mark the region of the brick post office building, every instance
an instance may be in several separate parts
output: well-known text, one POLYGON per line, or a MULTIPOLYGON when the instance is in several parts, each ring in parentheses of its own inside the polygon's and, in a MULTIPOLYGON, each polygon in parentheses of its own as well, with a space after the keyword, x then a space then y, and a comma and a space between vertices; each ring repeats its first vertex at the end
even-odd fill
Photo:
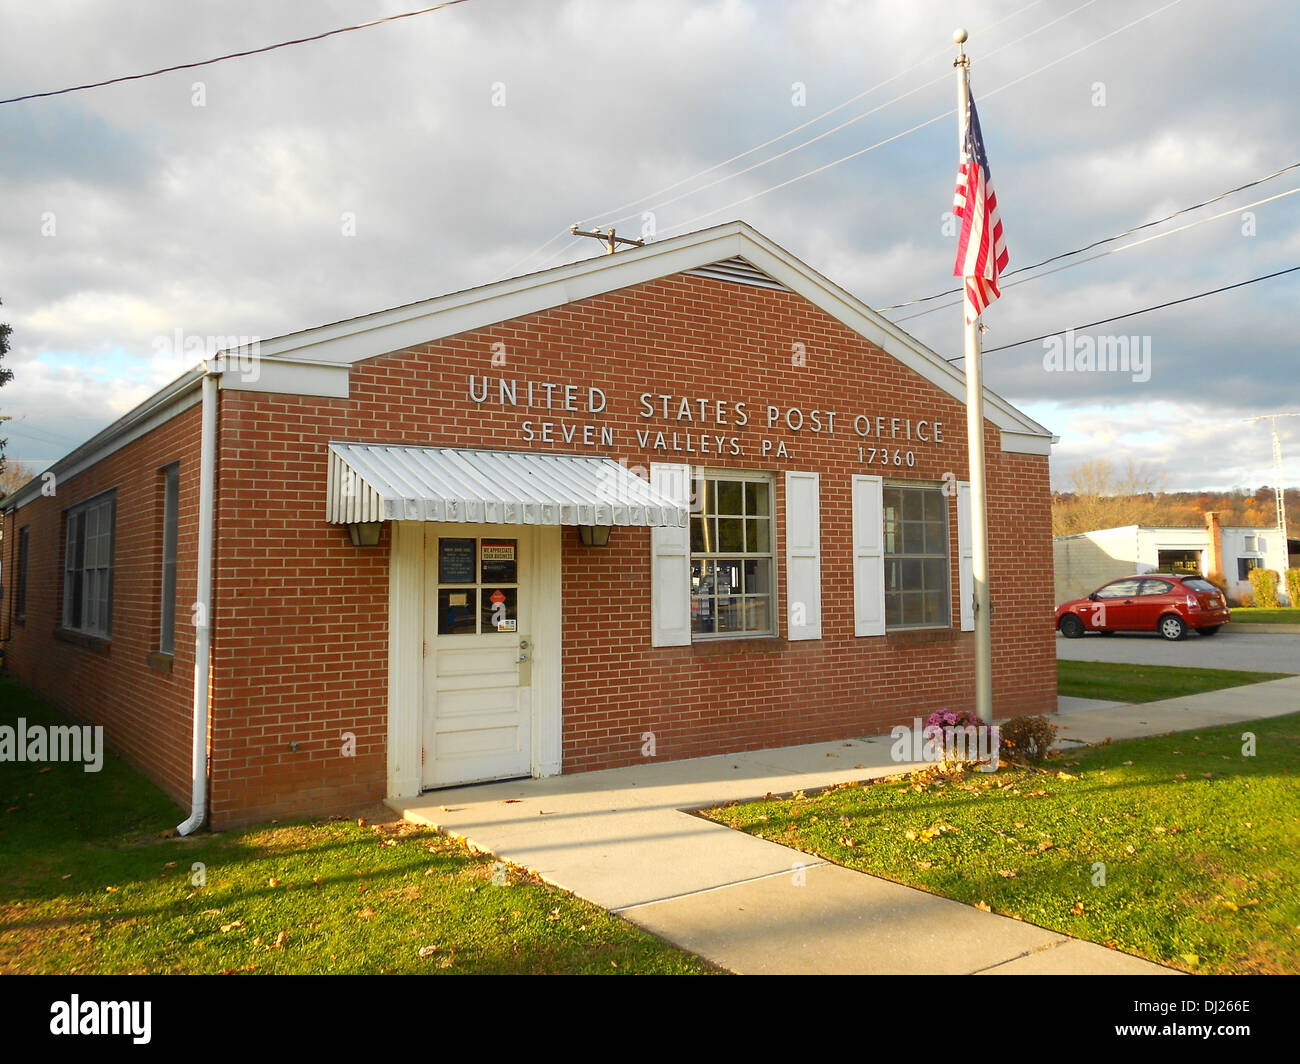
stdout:
MULTIPOLYGON (((964 388, 962 372, 746 225, 739 222, 262 342, 256 356, 201 363, 4 501, 4 588, 0 633, 11 673, 83 722, 103 724, 108 744, 174 796, 219 828, 272 818, 318 815, 454 783, 595 769, 878 733, 941 707, 974 707, 964 388)), ((986 404, 995 707, 998 715, 1052 711, 1056 699, 1048 458, 1052 434, 990 392, 986 404)))

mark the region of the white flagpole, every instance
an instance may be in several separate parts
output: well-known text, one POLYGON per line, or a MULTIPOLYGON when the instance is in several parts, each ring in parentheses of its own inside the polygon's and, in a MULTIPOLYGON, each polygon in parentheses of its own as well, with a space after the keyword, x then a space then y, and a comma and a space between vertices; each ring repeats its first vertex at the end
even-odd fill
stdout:
MULTIPOLYGON (((965 368, 967 387, 966 409, 970 489, 970 514, 972 545, 972 573, 975 632, 975 697, 977 718, 986 723, 993 723, 991 663, 991 611, 989 589, 989 558, 987 516, 987 494, 983 431, 984 415, 981 342, 978 317, 965 326, 965 368)), ((969 35, 960 27, 953 35, 958 48, 958 56, 954 63, 958 73, 959 152, 964 151, 969 110, 968 59, 962 48, 969 35)), ((965 304, 961 312, 965 321, 965 304)))

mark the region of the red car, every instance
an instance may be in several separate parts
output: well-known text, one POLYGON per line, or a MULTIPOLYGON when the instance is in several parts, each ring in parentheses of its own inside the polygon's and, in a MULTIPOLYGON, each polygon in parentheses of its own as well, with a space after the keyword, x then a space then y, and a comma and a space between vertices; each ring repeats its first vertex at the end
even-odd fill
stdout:
POLYGON ((1060 604, 1055 610, 1056 628, 1067 638, 1077 638, 1092 630, 1109 636, 1118 631, 1157 631, 1167 640, 1183 640, 1189 628, 1207 636, 1215 635, 1228 621, 1230 612, 1223 594, 1216 586, 1199 576, 1147 573, 1110 582, 1084 598, 1060 604))

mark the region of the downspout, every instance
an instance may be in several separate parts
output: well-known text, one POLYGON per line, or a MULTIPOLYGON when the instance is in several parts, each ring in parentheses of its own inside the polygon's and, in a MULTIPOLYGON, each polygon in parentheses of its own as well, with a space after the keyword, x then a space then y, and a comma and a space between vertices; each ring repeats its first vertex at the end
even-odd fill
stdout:
POLYGON ((208 772, 207 753, 209 726, 209 690, 210 680, 212 560, 214 537, 214 500, 218 374, 209 369, 202 378, 199 520, 197 557, 197 584, 193 615, 195 635, 193 714, 192 785, 191 815, 176 828, 179 835, 188 836, 202 826, 206 818, 208 772))

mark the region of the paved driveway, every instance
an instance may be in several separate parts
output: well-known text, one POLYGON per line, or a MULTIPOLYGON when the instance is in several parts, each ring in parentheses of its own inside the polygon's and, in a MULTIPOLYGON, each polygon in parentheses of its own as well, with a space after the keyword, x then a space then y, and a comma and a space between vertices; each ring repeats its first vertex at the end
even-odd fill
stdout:
POLYGON ((1183 641, 1169 642, 1155 633, 1120 633, 1107 637, 1090 633, 1079 639, 1067 639, 1057 634, 1057 655, 1059 660, 1080 660, 1293 673, 1300 673, 1300 634, 1244 631, 1245 625, 1234 628, 1231 624, 1213 638, 1189 634, 1183 641))

